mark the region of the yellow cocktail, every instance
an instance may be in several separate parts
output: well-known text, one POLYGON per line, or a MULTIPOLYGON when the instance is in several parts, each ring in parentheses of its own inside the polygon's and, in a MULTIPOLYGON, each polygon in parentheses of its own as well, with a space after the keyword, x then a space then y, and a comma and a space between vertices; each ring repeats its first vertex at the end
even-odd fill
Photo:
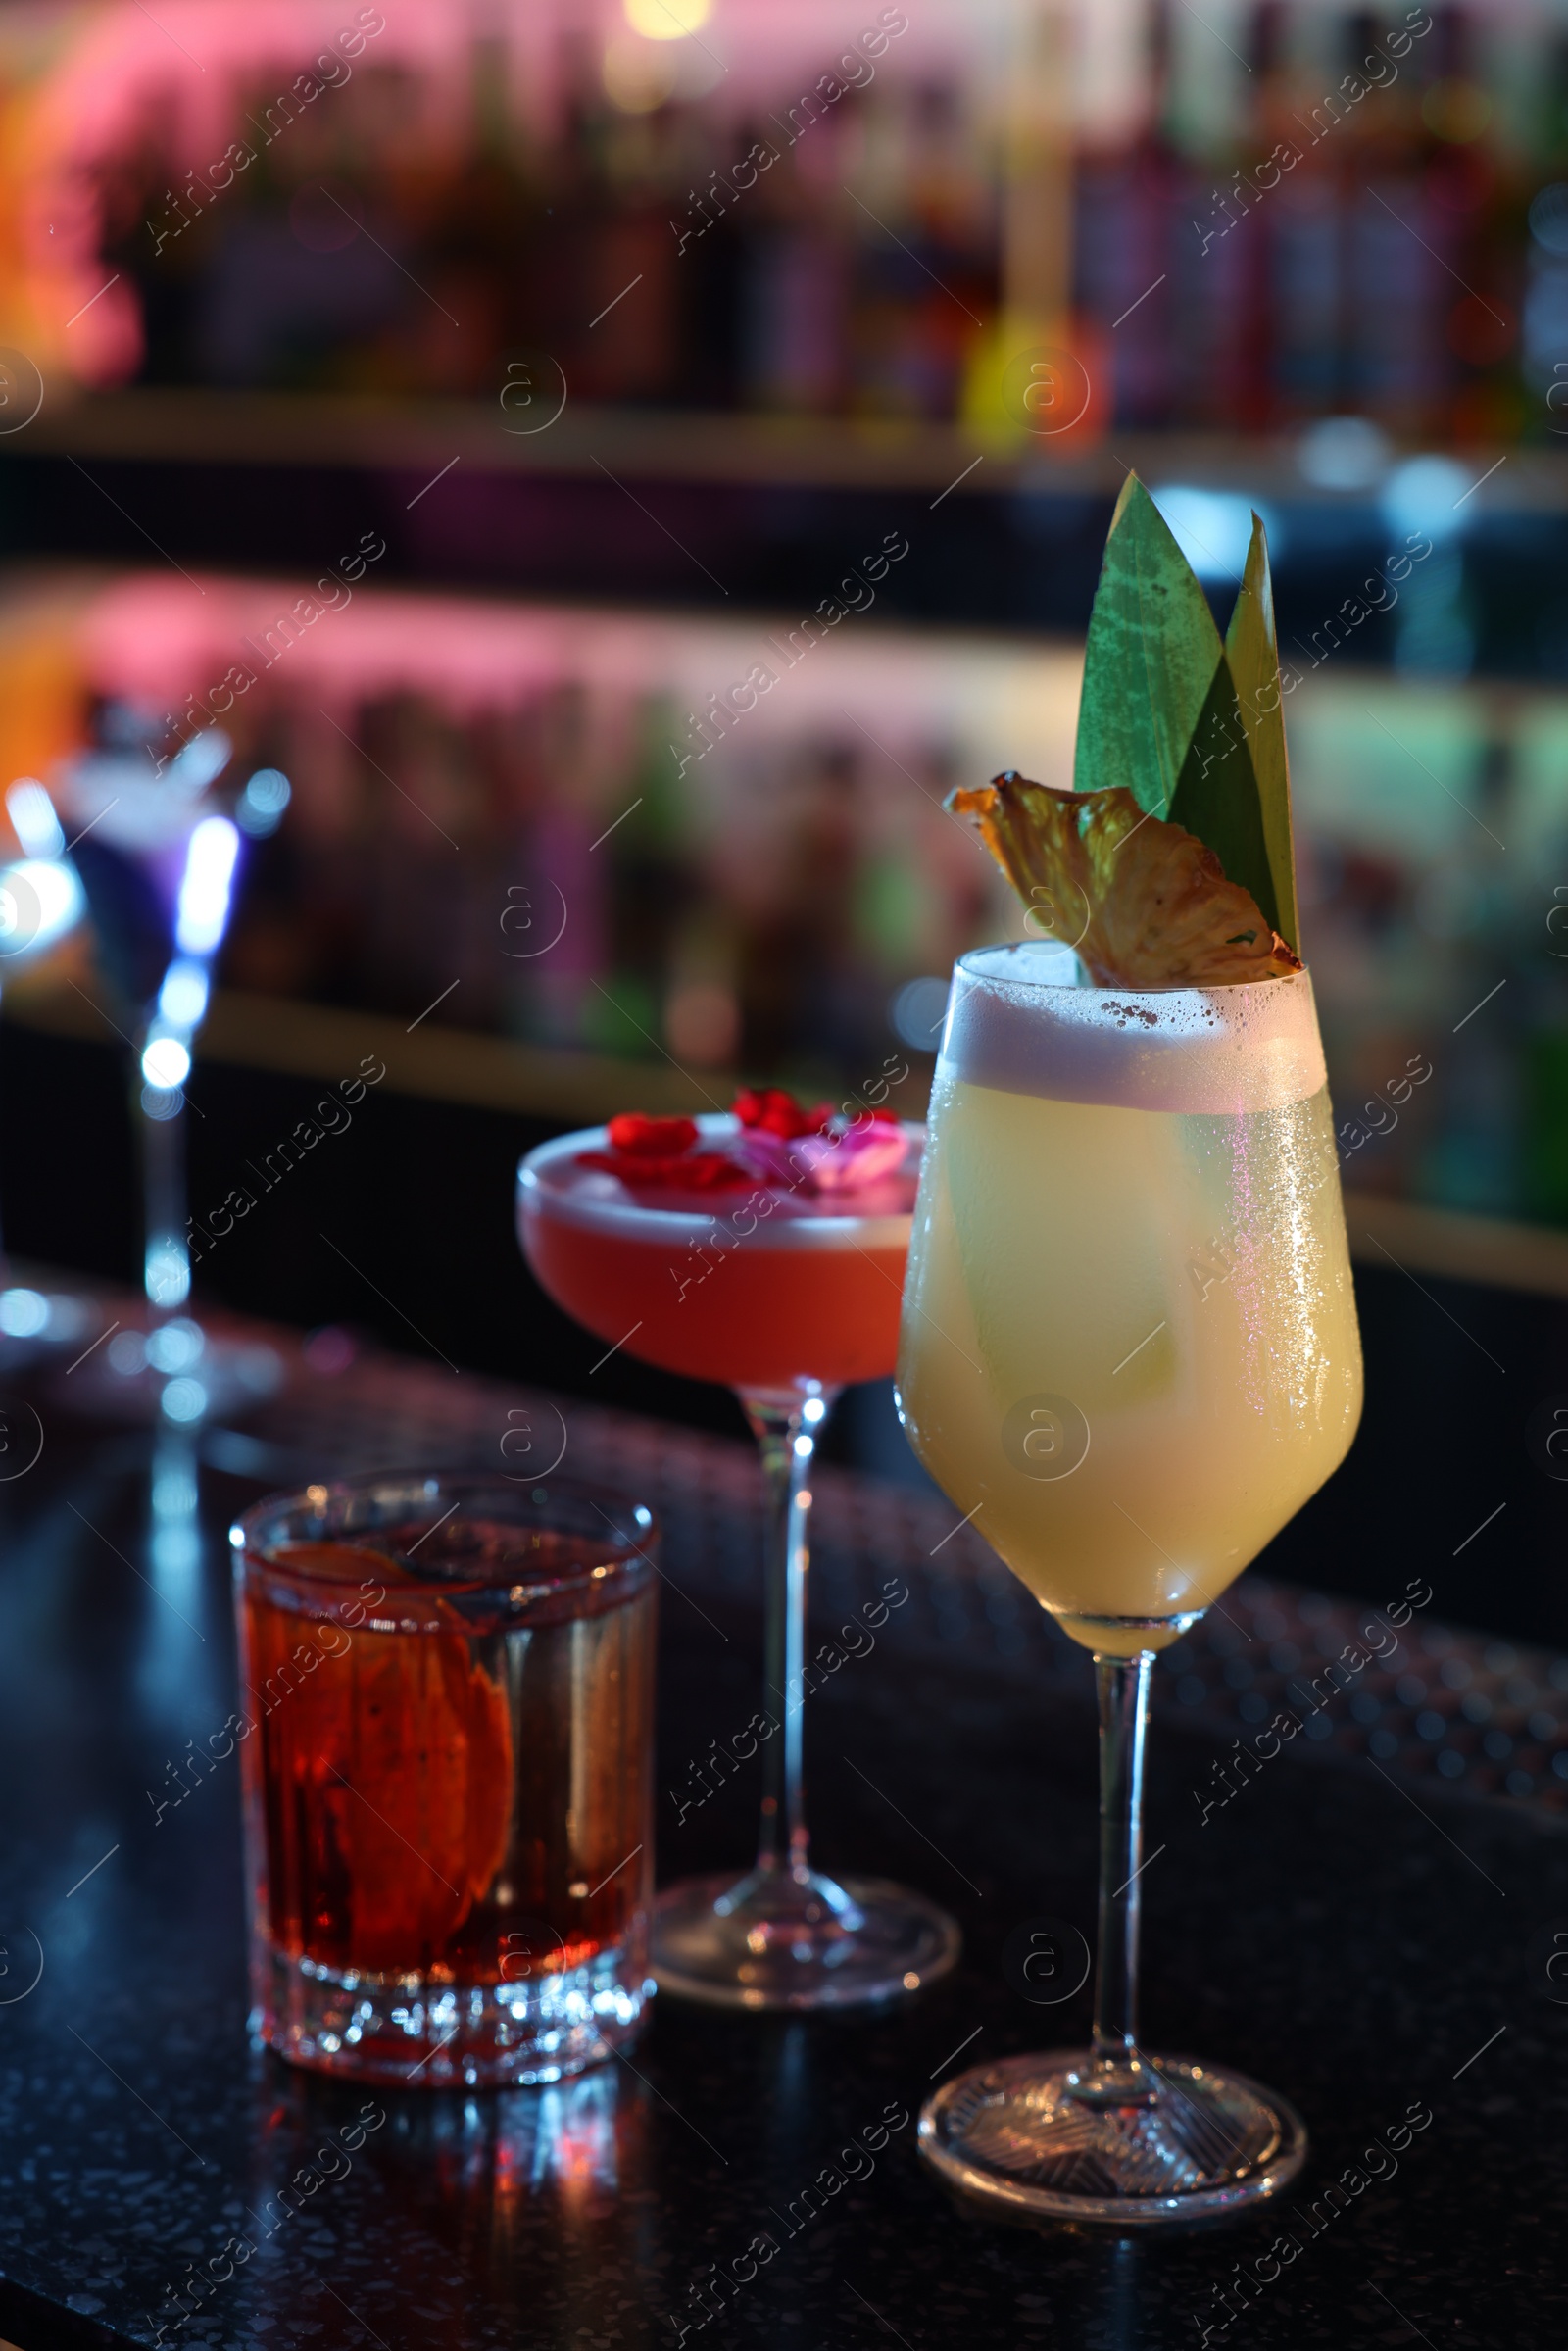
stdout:
POLYGON ((1076 966, 1061 950, 1043 944, 982 951, 959 965, 936 1084, 908 1268, 899 1377, 904 1422, 926 1468, 1039 1599, 1087 1646, 1118 1655, 1164 1646, 1232 1581, 1343 1459, 1360 1417, 1361 1366, 1329 1104, 1308 974, 1241 987, 1142 994, 1059 984, 1076 966))

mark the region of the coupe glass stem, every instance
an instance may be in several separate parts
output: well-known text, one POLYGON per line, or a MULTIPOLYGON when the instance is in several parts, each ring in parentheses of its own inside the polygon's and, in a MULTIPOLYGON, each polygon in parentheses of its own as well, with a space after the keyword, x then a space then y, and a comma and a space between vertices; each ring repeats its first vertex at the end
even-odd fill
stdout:
POLYGON ((1142 1811, 1144 1755, 1152 1651, 1129 1657, 1096 1655, 1100 1722, 1101 1836, 1098 1951, 1091 2066, 1083 2085, 1091 2097, 1147 2100, 1154 2089, 1138 2048, 1138 1981, 1143 1828, 1142 1811))
POLYGON ((657 1978, 664 1988, 733 2008, 804 2010, 886 2001, 945 1975, 958 1956, 958 1929, 935 1904, 879 1879, 837 1880, 812 1867, 805 1815, 803 1733, 807 1691, 808 1539, 814 1448, 839 1389, 801 1378, 773 1388, 741 1390, 738 1395, 759 1446, 765 1493, 765 1678, 760 1717, 761 1816, 756 1863, 737 1879, 729 1873, 694 1879, 666 1889, 656 1906, 652 1947, 657 1978))
POLYGON ((762 1797, 758 1858, 759 1872, 785 1871, 803 1886, 810 1879, 803 1770, 804 1680, 809 1550, 810 1473, 817 1440, 837 1392, 804 1381, 795 1392, 744 1392, 741 1399, 760 1448, 766 1509, 764 1718, 779 1717, 780 1730, 762 1743, 762 1797))

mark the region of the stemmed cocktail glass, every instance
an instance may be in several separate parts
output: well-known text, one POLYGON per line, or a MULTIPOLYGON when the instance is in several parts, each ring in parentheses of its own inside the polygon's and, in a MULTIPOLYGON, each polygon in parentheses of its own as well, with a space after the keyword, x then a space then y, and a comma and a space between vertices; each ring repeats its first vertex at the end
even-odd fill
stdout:
POLYGON ((993 2061, 944 2083, 921 2116, 922 2152, 961 2190, 1022 2210, 1124 2225, 1214 2215, 1275 2192, 1300 2167, 1306 2133, 1289 2104, 1231 2069, 1149 2053, 1138 2036, 1138 1957, 1145 1723, 1152 1656, 1187 1630, 1343 1459, 1360 1417, 1361 1363, 1325 1072, 1308 974, 1145 993, 1075 983, 1076 958, 1046 943, 981 950, 958 963, 932 1101, 899 1361, 900 1411, 921 1462, 1064 1629, 1096 1655, 1102 1799, 1098 1966, 1092 2046, 993 2061))
POLYGON ((215 789, 230 764, 234 746, 221 728, 208 726, 168 757, 160 753, 164 722, 130 703, 109 703, 98 713, 98 742, 64 766, 60 789, 77 834, 71 849, 85 891, 104 969, 122 1015, 133 1025, 134 1088, 143 1171, 145 1329, 122 1329, 77 1380, 81 1398, 134 1419, 146 1415, 175 1426, 199 1422, 246 1395, 274 1386, 281 1369, 270 1350, 215 1344, 187 1311, 192 1277, 184 1115, 194 1038, 209 1008, 213 969, 232 909, 244 833, 274 830, 290 792, 276 770, 260 770, 238 794, 215 789))
POLYGON ((550 1297, 607 1343, 668 1370, 733 1387, 759 1445, 766 1491, 766 1664, 761 1717, 754 1719, 763 1784, 759 1853, 752 1871, 678 1883, 658 1898, 653 1935, 654 1971, 662 1987, 719 2004, 796 2010, 881 2000, 917 1988, 953 1967, 960 1944, 955 1922, 924 1897, 877 1878, 832 1879, 811 1866, 804 1803, 803 1758, 810 1475, 815 1445, 842 1386, 892 1373, 920 1130, 858 1120, 852 1138, 821 1136, 775 1150, 726 1115, 682 1122, 699 1162, 760 1150, 760 1181, 706 1193, 691 1155, 659 1190, 620 1180, 606 1140, 620 1125, 565 1136, 530 1153, 519 1168, 518 1226, 528 1263, 550 1297), (881 1151, 882 1178, 837 1189, 833 1179, 860 1154, 881 1151))

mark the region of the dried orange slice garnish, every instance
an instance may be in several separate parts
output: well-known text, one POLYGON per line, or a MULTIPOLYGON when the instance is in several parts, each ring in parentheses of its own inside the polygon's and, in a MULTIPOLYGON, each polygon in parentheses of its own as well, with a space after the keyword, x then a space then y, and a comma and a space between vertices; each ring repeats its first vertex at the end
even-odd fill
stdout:
POLYGON ((1081 794, 1057 790, 1007 771, 985 787, 956 790, 945 803, 952 813, 975 817, 981 836, 1033 916, 1033 931, 1075 948, 1094 983, 1143 991, 1244 983, 1290 975, 1304 967, 1244 888, 1228 880, 1214 853, 1182 827, 1143 811, 1131 791, 1116 786, 1081 794))
MULTIPOLYGON (((471 1629, 453 1603, 432 1592, 421 1595, 421 1613, 451 1622, 451 1632, 385 1632, 359 1621, 325 1646, 319 1621, 249 1595, 250 1666, 260 1727, 276 1903, 292 1869, 305 1886, 306 1916, 274 1923, 313 1958, 373 1970, 404 1970, 432 1964, 484 1897, 506 1859, 513 1833, 514 1740, 506 1689, 472 1654, 471 1629)), ((395 1555, 361 1543, 323 1543, 279 1545, 278 1570, 346 1589, 369 1576, 387 1587, 412 1580, 395 1555)))

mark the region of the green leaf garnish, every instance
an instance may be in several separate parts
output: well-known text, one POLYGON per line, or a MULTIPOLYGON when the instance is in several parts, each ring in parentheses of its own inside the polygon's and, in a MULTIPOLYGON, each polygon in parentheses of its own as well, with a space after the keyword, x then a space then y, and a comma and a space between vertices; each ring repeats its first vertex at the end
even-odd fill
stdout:
POLYGON ((1167 818, 1195 835, 1216 854, 1227 878, 1248 890, 1272 929, 1280 930, 1274 878, 1267 852, 1262 808, 1237 691, 1227 660, 1222 654, 1190 746, 1167 818))
POLYGON ((1194 734, 1224 652, 1204 593, 1154 503, 1137 476, 1129 473, 1116 503, 1089 627, 1075 755, 1074 785, 1080 791, 1118 785, 1131 790, 1144 811, 1163 819, 1169 810, 1194 734))
POLYGON ((1227 878, 1250 893, 1265 919, 1294 950, 1298 944, 1288 772, 1271 581, 1263 526, 1255 515, 1245 576, 1223 646, 1201 586, 1146 488, 1130 473, 1116 503, 1089 627, 1075 757, 1075 790, 1129 789, 1146 814, 1179 824, 1215 853, 1227 878))
POLYGON ((1266 540, 1262 523, 1255 514, 1244 580, 1227 631, 1226 653, 1250 754, 1273 887, 1274 911, 1270 913, 1269 901, 1254 888, 1253 895, 1288 944, 1299 951, 1288 764, 1273 595, 1266 540))

